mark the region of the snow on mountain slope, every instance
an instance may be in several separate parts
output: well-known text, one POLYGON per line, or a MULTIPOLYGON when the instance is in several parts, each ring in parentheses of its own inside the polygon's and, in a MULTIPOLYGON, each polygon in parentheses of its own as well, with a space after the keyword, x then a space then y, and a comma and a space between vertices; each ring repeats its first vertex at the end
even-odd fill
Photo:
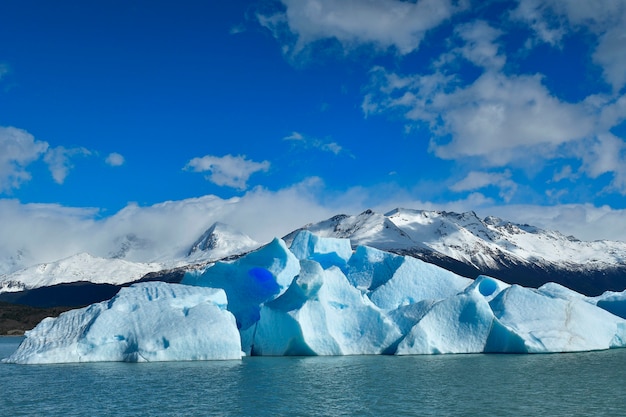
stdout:
MULTIPOLYGON (((622 291, 626 286, 626 243, 609 241, 584 242, 555 231, 544 230, 531 226, 512 223, 493 217, 480 220, 474 212, 458 213, 403 209, 396 209, 384 215, 368 210, 356 216, 338 215, 320 223, 306 225, 302 228, 325 237, 349 238, 353 247, 365 245, 400 254, 413 256, 471 278, 484 274, 494 276, 507 282, 536 287, 554 281, 587 295, 598 295, 607 290, 622 291)), ((295 232, 284 237, 289 242, 295 232)))
POLYGON ((224 223, 216 222, 208 229, 201 236, 192 246, 187 254, 187 261, 196 261, 215 260, 243 253, 257 248, 261 245, 245 234, 224 223))
POLYGON ((356 216, 340 215, 335 216, 327 220, 314 224, 310 224, 296 230, 285 236, 285 242, 290 243, 298 232, 305 229, 321 237, 349 238, 354 246, 362 245, 374 247, 382 250, 391 249, 407 249, 417 247, 424 247, 420 242, 413 239, 405 232, 384 215, 366 209, 366 211, 356 216))
POLYGON ((526 225, 519 225, 493 217, 488 217, 483 220, 479 219, 473 211, 461 214, 435 211, 398 209, 386 214, 387 218, 414 240, 420 242, 433 249, 456 259, 469 262, 477 267, 494 265, 495 254, 505 254, 531 262, 547 262, 572 265, 599 264, 613 265, 626 262, 626 243, 602 241, 584 242, 571 237, 567 237, 556 231, 549 231, 526 225))
MULTIPOLYGON (((186 256, 149 263, 133 262, 121 258, 119 253, 107 258, 96 257, 86 253, 80 253, 58 261, 31 266, 11 273, 0 274, 0 293, 21 291, 64 283, 83 281, 119 285, 139 280, 148 273, 171 270, 173 268, 194 268, 199 264, 206 264, 227 257, 244 253, 259 247, 259 244, 246 235, 223 223, 215 223, 201 235, 185 254, 186 256)), ((135 237, 131 240, 136 244, 141 240, 135 237)))
MULTIPOLYGON (((339 215, 318 223, 308 225, 302 228, 323 237, 350 238, 353 246, 366 245, 385 250, 431 250, 479 268, 487 266, 492 267, 499 265, 499 259, 504 256, 528 262, 547 262, 565 265, 611 265, 626 263, 626 243, 607 241, 584 242, 571 237, 567 237, 556 231, 548 231, 527 225, 519 225, 493 217, 488 217, 481 221, 474 212, 459 213, 403 209, 396 209, 384 215, 368 210, 356 216, 339 215)), ((286 240, 290 239, 297 231, 286 236, 286 240)))
POLYGON ((147 273, 162 270, 164 265, 157 263, 138 263, 117 259, 109 259, 96 257, 86 253, 80 253, 73 256, 54 262, 35 265, 10 274, 0 275, 0 293, 5 292, 18 291, 65 283, 84 281, 96 283, 123 284, 137 280, 147 273))

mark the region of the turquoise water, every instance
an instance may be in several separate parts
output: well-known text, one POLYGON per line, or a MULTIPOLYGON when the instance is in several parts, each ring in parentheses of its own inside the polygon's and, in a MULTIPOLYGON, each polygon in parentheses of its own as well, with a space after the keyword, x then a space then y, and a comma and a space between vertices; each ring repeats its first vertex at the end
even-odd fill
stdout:
MULTIPOLYGON (((626 415, 626 349, 599 352, 540 355, 463 355, 396 357, 387 356, 247 358, 241 361, 157 363, 137 364, 107 363, 52 365, 18 365, 0 364, 0 416, 338 416, 483 416, 487 415, 552 416, 626 415)), ((22 339, 0 337, 0 358, 8 356, 22 339)))

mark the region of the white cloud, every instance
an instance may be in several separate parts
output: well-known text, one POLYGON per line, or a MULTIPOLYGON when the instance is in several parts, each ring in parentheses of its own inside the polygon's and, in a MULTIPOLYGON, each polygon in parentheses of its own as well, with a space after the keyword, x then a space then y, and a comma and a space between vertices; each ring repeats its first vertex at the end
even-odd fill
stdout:
POLYGON ((583 165, 582 172, 593 178, 606 173, 613 174, 613 180, 608 190, 626 193, 626 173, 624 167, 624 140, 609 132, 626 119, 626 95, 615 94, 626 84, 626 36, 623 28, 626 24, 626 3, 620 0, 604 0, 597 4, 572 0, 520 0, 516 9, 507 16, 530 25, 540 40, 559 47, 563 37, 574 31, 584 29, 597 37, 598 45, 593 54, 594 61, 602 66, 605 78, 614 88, 613 95, 592 95, 578 102, 568 102, 553 94, 544 84, 542 75, 514 75, 503 70, 506 58, 498 42, 504 33, 481 20, 457 26, 450 41, 450 49, 433 62, 435 71, 429 74, 400 75, 377 66, 372 72, 372 81, 362 102, 362 110, 366 116, 388 111, 401 112, 408 123, 405 130, 410 133, 414 124, 427 124, 432 132, 429 150, 442 159, 477 159, 481 167, 495 167, 511 165, 523 166, 532 173, 541 167, 545 160, 560 157, 577 158, 583 165), (453 74, 460 57, 482 68, 483 72, 472 83, 463 85, 453 74))
MULTIPOLYGON (((626 173, 623 140, 610 133, 611 129, 626 121, 626 95, 593 94, 578 102, 568 102, 553 94, 544 84, 542 75, 514 75, 504 71, 506 57, 497 43, 502 33, 481 20, 456 27, 453 40, 461 42, 461 46, 454 46, 435 60, 433 73, 400 75, 378 66, 371 71, 371 83, 362 103, 362 110, 366 116, 386 112, 401 113, 408 124, 405 130, 410 133, 414 125, 427 125, 431 130, 430 151, 440 158, 455 160, 470 159, 480 167, 500 167, 510 165, 524 168, 528 173, 535 173, 542 169, 546 160, 556 158, 576 158, 583 164, 582 172, 593 178, 612 172, 613 180, 607 191, 626 193, 626 173), (482 74, 469 84, 464 84, 457 78, 448 74, 453 73, 460 58, 467 60, 482 68, 482 74)), ((611 18, 602 10, 590 24, 584 17, 590 15, 590 9, 566 2, 570 19, 594 28, 605 26, 611 18)), ((521 3, 514 14, 524 10, 530 20, 530 10, 538 16, 543 16, 547 3, 530 1, 521 3)), ((616 42, 613 50, 626 51, 626 43, 616 42)), ((623 70, 614 77, 626 77, 626 65, 623 70)), ((511 194, 505 191, 502 198, 510 198, 511 194)), ((617 55, 606 53, 614 59, 617 55)))
POLYGON ((71 148, 69 149, 62 146, 48 149, 44 156, 44 161, 47 164, 55 182, 59 184, 63 184, 70 170, 74 167, 70 159, 77 156, 86 156, 91 155, 91 152, 85 148, 71 148))
POLYGON ((613 178, 607 191, 617 191, 626 196, 626 143, 621 139, 609 133, 599 135, 591 141, 581 146, 580 151, 583 161, 583 170, 592 178, 596 178, 601 175, 607 173, 613 173, 613 178))
POLYGON ((294 131, 289 135, 283 138, 283 140, 290 140, 301 141, 305 139, 303 135, 301 133, 294 131))
POLYGON ((383 50, 394 47, 400 54, 406 54, 418 48, 427 31, 436 27, 464 7, 466 2, 460 2, 462 6, 455 6, 451 0, 419 0, 415 3, 396 0, 344 0, 340 1, 328 0, 281 0, 286 11, 271 15, 258 15, 259 22, 273 31, 274 35, 282 41, 288 42, 284 37, 286 33, 296 37, 295 44, 286 46, 286 50, 296 54, 309 45, 319 40, 333 38, 337 40, 348 50, 367 44, 383 50))
POLYGON ((604 239, 609 240, 624 241, 626 234, 626 209, 614 209, 607 206, 596 207, 590 204, 570 204, 568 205, 542 206, 534 205, 513 205, 488 207, 478 210, 482 216, 494 215, 513 222, 532 225, 550 230, 557 230, 566 235, 572 235, 582 240, 597 240, 604 239))
POLYGON ((149 206, 142 206, 132 203, 113 215, 106 216, 98 209, 66 207, 54 204, 23 204, 16 200, 0 199, 0 275, 12 267, 9 259, 13 258, 13 268, 56 260, 85 251, 97 256, 108 256, 119 251, 129 237, 140 244, 128 253, 126 259, 147 262, 185 254, 196 239, 216 221, 225 222, 246 233, 259 242, 265 243, 276 237, 280 237, 309 222, 322 220, 343 210, 332 202, 321 203, 317 198, 323 185, 319 179, 311 178, 299 184, 277 191, 255 188, 239 198, 224 199, 210 195, 178 201, 169 201, 149 206))
POLYGON ((26 170, 29 165, 41 159, 47 164, 54 181, 62 185, 73 166, 71 159, 78 156, 87 156, 93 153, 84 147, 68 148, 63 146, 51 147, 47 142, 37 140, 27 131, 13 127, 0 127, 0 193, 7 192, 20 187, 25 182, 31 180, 31 174, 26 170))
POLYGON ((322 150, 330 152, 336 155, 340 154, 343 149, 342 146, 335 142, 331 142, 327 143, 324 143, 319 146, 322 150))
POLYGON ((452 159, 468 157, 478 157, 488 166, 498 166, 518 162, 521 149, 545 157, 560 145, 587 137, 593 133, 595 120, 583 104, 570 104, 555 97, 542 85, 540 76, 507 76, 497 72, 487 71, 472 84, 451 90, 445 83, 434 86, 432 80, 445 80, 444 76, 435 74, 429 77, 410 76, 406 83, 395 83, 407 86, 398 90, 380 82, 390 77, 374 76, 373 90, 365 97, 369 111, 401 110, 409 121, 429 123, 432 131, 431 149, 439 158, 452 159))
POLYGON ((499 47, 495 41, 502 35, 502 32, 493 28, 486 21, 475 21, 477 22, 468 23, 458 26, 454 31, 461 39, 465 41, 465 45, 453 51, 453 53, 457 53, 476 65, 491 70, 500 70, 506 62, 506 57, 499 53, 499 47))
POLYGON ((551 181, 554 182, 558 182, 566 179, 569 180, 573 180, 577 178, 578 177, 577 175, 573 173, 572 167, 569 165, 565 165, 555 172, 551 181))
POLYGON ((626 40, 623 28, 626 26, 626 3, 622 0, 604 0, 590 1, 568 0, 519 0, 518 7, 510 14, 513 18, 526 23, 533 29, 538 39, 553 45, 558 46, 566 35, 576 30, 585 29, 590 31, 597 36, 598 40, 597 46, 593 56, 594 61, 602 67, 606 81, 617 91, 626 85, 626 40))
POLYGON ((239 198, 223 199, 211 195, 177 201, 169 201, 149 206, 141 206, 132 203, 120 211, 109 216, 95 208, 74 208, 51 204, 23 204, 16 200, 0 199, 0 274, 25 266, 58 260, 76 253, 85 251, 97 256, 111 256, 129 242, 134 242, 134 246, 127 252, 126 259, 134 261, 156 261, 182 255, 187 252, 192 243, 214 222, 219 221, 229 224, 262 243, 284 235, 308 223, 324 220, 336 214, 358 214, 368 207, 382 213, 397 207, 455 211, 459 212, 473 210, 482 216, 493 215, 518 223, 526 223, 589 240, 598 239, 624 240, 626 233, 626 211, 588 205, 539 206, 529 205, 495 205, 493 201, 478 193, 472 193, 464 199, 443 204, 413 199, 411 191, 399 189, 388 194, 389 186, 369 188, 357 187, 334 193, 327 190, 319 178, 311 178, 303 182, 284 189, 273 191, 262 188, 255 188, 239 198))
POLYGON ((614 97, 608 97, 601 95, 596 95, 588 97, 586 101, 592 109, 596 109, 599 114, 599 118, 598 129, 607 131, 626 120, 626 93, 625 95, 614 97))
POLYGON ((298 146, 302 146, 308 149, 316 149, 327 152, 333 153, 334 155, 338 155, 345 151, 343 147, 336 142, 332 142, 326 141, 319 139, 306 136, 296 131, 294 131, 289 135, 283 138, 283 140, 290 141, 294 141, 294 143, 298 143, 298 146))
POLYGON ((511 172, 507 170, 507 171, 500 173, 473 171, 469 172, 466 177, 452 185, 450 189, 455 192, 470 191, 478 190, 489 187, 495 187, 500 189, 500 197, 506 202, 510 201, 517 189, 517 185, 511 178, 511 172))
POLYGON ((106 163, 111 166, 115 167, 123 165, 125 163, 125 159, 123 155, 113 152, 115 153, 110 153, 105 160, 106 163))
MULTIPOLYGON (((557 19, 549 19, 546 15, 547 3, 543 0, 519 0, 518 7, 510 13, 510 17, 514 20, 522 21, 528 25, 534 32, 539 41, 545 42, 551 45, 555 46, 559 45, 562 39, 565 34, 565 30, 557 19)), ((527 43, 527 46, 534 46, 534 42, 527 43)))
POLYGON ((49 144, 42 141, 38 141, 29 133, 23 130, 12 127, 0 127, 0 193, 19 188, 21 184, 31 179, 31 174, 25 169, 28 165, 37 160, 48 150, 49 144))
POLYGON ((619 26, 612 28, 602 35, 598 46, 593 56, 594 61, 602 66, 605 79, 613 86, 616 91, 619 90, 626 85, 626 32, 623 30, 626 25, 626 17, 619 26))
POLYGON ((571 104, 560 100, 552 95, 541 83, 541 78, 537 76, 507 76, 495 73, 487 72, 471 85, 448 94, 440 93, 433 97, 434 109, 440 112, 442 123, 434 126, 442 134, 450 134, 454 137, 451 142, 445 142, 435 139, 432 143, 432 149, 440 158, 451 159, 467 156, 477 156, 483 158, 489 165, 502 165, 519 160, 519 148, 535 148, 534 152, 544 153, 563 143, 584 138, 593 133, 594 121, 581 105, 571 104))
POLYGON ((247 189, 247 182, 250 176, 257 172, 265 172, 269 170, 271 164, 267 161, 257 162, 249 160, 244 156, 236 156, 228 155, 221 157, 206 155, 207 156, 194 158, 193 157, 183 169, 195 172, 209 172, 206 178, 213 183, 220 186, 226 186, 242 190, 247 189))

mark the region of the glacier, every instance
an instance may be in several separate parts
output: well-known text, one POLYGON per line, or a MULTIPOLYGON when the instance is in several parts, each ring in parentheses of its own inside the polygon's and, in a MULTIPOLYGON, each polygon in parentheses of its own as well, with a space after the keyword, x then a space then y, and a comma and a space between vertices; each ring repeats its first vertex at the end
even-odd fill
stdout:
POLYGON ((319 236, 303 229, 292 238, 290 246, 279 238, 234 260, 218 262, 205 270, 186 273, 181 284, 143 283, 124 288, 113 299, 46 319, 27 334, 25 340, 7 362, 30 363, 101 361, 145 361, 239 359, 244 356, 395 354, 400 355, 471 353, 542 353, 599 350, 626 347, 626 293, 607 293, 597 297, 587 297, 553 282, 536 289, 513 285, 483 275, 471 280, 415 258, 394 254, 366 246, 359 246, 353 250, 349 239, 319 236))

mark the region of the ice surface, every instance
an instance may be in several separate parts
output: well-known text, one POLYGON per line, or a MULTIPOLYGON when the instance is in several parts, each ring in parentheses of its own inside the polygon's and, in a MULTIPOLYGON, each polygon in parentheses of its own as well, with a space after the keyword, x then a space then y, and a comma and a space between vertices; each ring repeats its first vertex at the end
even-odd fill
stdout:
POLYGON ((492 352, 537 353, 599 350, 626 346, 626 321, 620 317, 625 315, 626 293, 607 293, 599 297, 589 298, 556 284, 547 284, 536 290, 508 284, 487 276, 471 280, 419 260, 361 246, 352 252, 349 240, 319 237, 304 231, 293 237, 290 250, 280 238, 234 261, 217 263, 202 274, 188 274, 182 282, 188 285, 144 284, 124 289, 111 301, 66 313, 57 319, 47 319, 28 334, 24 343, 10 360, 21 363, 35 363, 107 360, 141 361, 238 358, 243 353, 251 355, 289 355, 428 354, 492 352))
POLYGON ((307 259, 316 261, 326 268, 330 266, 342 266, 346 264, 352 255, 352 248, 349 239, 327 238, 321 238, 307 231, 300 231, 294 238, 290 246, 290 250, 299 260, 307 259))
POLYGON ((350 262, 350 268, 347 273, 350 281, 360 288, 369 284, 367 288, 370 299, 378 306, 384 309, 394 309, 402 305, 412 304, 424 300, 433 299, 437 300, 452 296, 461 291, 473 281, 441 268, 414 258, 395 255, 370 248, 358 248, 350 262))
POLYGON ((490 304, 495 315, 503 325, 524 339, 528 352, 535 353, 599 350, 614 347, 623 347, 626 341, 626 321, 577 297, 568 299, 550 296, 536 290, 513 285, 500 293, 490 304))
POLYGON ((253 335, 246 335, 252 353, 266 355, 335 355, 380 354, 398 339, 401 335, 395 324, 363 294, 350 284, 340 269, 333 266, 325 270, 316 261, 302 260, 300 274, 284 294, 263 307, 259 321, 251 331, 253 335))
MULTIPOLYGON (((466 353, 494 352, 509 353, 518 353, 527 352, 523 339, 509 329, 502 325, 494 315, 489 302, 510 285, 496 279, 484 276, 480 276, 462 292, 422 308, 420 314, 416 316, 415 324, 399 344, 396 354, 402 355, 411 354, 466 353)), ((405 321, 404 328, 408 319, 405 308, 394 314, 405 321)))
POLYGON ((613 314, 626 319, 626 290, 620 292, 608 291, 599 296, 595 297, 588 298, 589 301, 595 304, 599 307, 613 314))
POLYGON ((238 327, 243 330, 247 329, 259 319, 259 313, 261 305, 276 298, 288 288, 295 276, 299 273, 300 267, 298 259, 287 248, 284 241, 275 238, 272 242, 253 252, 233 262, 218 262, 201 275, 189 274, 184 277, 181 283, 184 284, 204 287, 221 288, 226 292, 229 302, 229 310, 235 315, 238 327))
POLYGON ((240 359, 242 354, 240 340, 233 315, 226 309, 227 300, 223 290, 190 287, 180 285, 154 282, 134 285, 123 289, 111 301, 98 303, 85 308, 68 311, 57 318, 45 318, 36 328, 26 334, 25 340, 7 362, 28 364, 111 361, 141 362, 164 361, 240 359))

